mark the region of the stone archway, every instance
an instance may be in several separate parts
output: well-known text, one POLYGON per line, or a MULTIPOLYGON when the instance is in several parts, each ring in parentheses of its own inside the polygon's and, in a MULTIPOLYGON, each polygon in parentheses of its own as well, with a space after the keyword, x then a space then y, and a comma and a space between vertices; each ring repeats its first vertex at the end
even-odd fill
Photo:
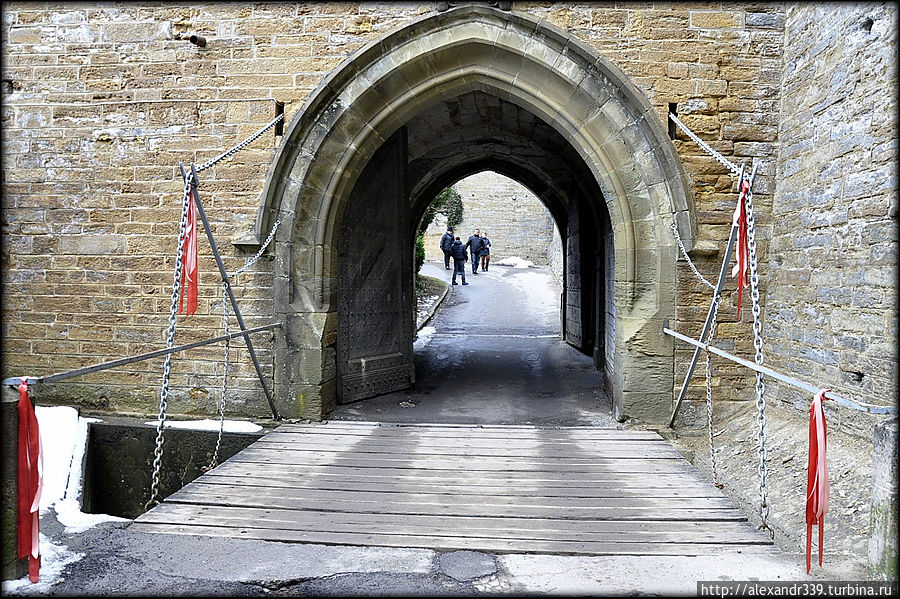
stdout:
MULTIPOLYGON (((617 416, 664 422, 671 409, 673 378, 673 346, 661 332, 663 319, 674 317, 675 249, 668 229, 674 214, 681 235, 690 250, 696 225, 685 173, 656 110, 619 69, 576 39, 541 21, 482 6, 464 6, 419 19, 358 51, 324 80, 289 126, 266 184, 255 230, 261 237, 276 217, 284 221, 275 240, 275 316, 285 323, 276 345, 275 393, 282 414, 319 418, 334 405, 339 226, 356 182, 375 152, 414 117, 447 98, 478 92, 502 99, 534 115, 563 138, 605 203, 614 242, 616 322, 610 385, 617 416)), ((513 156, 505 161, 510 170, 529 167, 513 156)), ((443 174, 429 171, 436 182, 443 174)))

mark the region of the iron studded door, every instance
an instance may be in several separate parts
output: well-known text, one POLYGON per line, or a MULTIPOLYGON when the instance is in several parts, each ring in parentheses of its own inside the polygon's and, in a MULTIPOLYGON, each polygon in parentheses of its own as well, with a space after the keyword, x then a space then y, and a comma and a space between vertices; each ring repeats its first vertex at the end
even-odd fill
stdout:
POLYGON ((407 163, 405 129, 401 129, 375 153, 356 182, 341 223, 338 256, 339 279, 338 284, 337 397, 339 403, 346 403, 406 388, 414 382, 412 296, 412 243, 408 238, 408 198, 405 168, 407 163))

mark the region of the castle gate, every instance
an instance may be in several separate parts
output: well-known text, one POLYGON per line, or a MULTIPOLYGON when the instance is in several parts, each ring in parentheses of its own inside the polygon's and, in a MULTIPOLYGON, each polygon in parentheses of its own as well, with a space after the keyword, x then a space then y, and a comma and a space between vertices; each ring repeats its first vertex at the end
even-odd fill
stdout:
POLYGON ((277 318, 286 323, 277 342, 275 383, 280 412, 284 415, 321 417, 337 404, 406 387, 413 381, 412 346, 413 299, 412 262, 416 225, 439 190, 474 172, 491 169, 528 186, 548 207, 563 238, 566 264, 563 333, 567 342, 592 356, 605 373, 616 416, 664 422, 672 409, 673 345, 661 332, 663 320, 674 316, 675 249, 670 229, 673 217, 689 250, 697 227, 686 177, 659 114, 622 71, 576 39, 541 21, 483 6, 463 6, 416 20, 359 50, 325 79, 290 125, 266 183, 255 229, 261 237, 277 218, 283 222, 276 238, 274 301, 277 318))

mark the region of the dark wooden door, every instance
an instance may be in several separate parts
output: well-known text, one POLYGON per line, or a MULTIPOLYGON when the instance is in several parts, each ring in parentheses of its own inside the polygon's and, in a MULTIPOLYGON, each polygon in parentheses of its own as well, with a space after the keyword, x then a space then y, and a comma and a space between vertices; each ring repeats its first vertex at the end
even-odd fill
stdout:
POLYGON ((406 388, 414 382, 413 352, 412 273, 413 243, 408 237, 408 194, 406 188, 406 144, 405 129, 401 129, 375 153, 356 183, 341 222, 338 245, 339 281, 337 356, 337 395, 339 403, 346 403, 406 388))

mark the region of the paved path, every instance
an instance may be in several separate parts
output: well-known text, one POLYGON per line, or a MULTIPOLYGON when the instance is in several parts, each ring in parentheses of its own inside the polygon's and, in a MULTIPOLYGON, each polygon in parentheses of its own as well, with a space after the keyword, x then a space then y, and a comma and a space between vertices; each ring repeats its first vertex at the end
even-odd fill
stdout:
MULTIPOLYGON (((522 269, 492 265, 487 273, 467 274, 468 286, 451 286, 448 295, 433 317, 419 333, 415 346, 416 382, 410 389, 341 406, 329 415, 329 419, 396 422, 568 425, 589 425, 612 426, 609 401, 603 392, 603 377, 594 367, 591 359, 565 343, 560 336, 560 295, 547 267, 522 269)), ((450 282, 451 273, 437 263, 424 263, 421 273, 450 282)))

